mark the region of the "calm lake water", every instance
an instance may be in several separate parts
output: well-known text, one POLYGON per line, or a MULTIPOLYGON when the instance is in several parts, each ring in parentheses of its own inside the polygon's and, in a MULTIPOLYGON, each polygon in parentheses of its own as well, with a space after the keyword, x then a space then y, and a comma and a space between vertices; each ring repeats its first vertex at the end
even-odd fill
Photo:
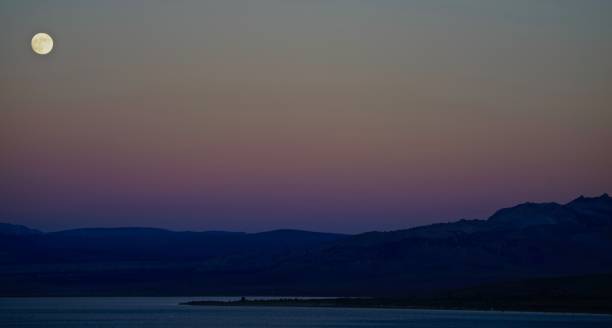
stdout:
POLYGON ((154 327, 281 327, 285 328, 298 327, 402 327, 425 328, 454 327, 480 327, 484 328, 523 327, 535 328, 544 327, 612 327, 612 316, 601 315, 502 312, 411 310, 395 309, 319 308, 247 307, 209 307, 179 306, 179 302, 208 299, 228 299, 226 298, 178 297, 118 298, 0 298, 0 327, 154 327))

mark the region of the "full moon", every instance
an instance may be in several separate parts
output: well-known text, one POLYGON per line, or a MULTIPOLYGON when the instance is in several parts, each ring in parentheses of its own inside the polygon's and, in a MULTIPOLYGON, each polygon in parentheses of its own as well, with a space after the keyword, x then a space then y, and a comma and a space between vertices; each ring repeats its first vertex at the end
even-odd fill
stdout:
POLYGON ((34 35, 31 41, 31 46, 34 52, 40 55, 45 55, 51 52, 53 48, 53 41, 52 37, 48 34, 44 33, 38 33, 34 35))

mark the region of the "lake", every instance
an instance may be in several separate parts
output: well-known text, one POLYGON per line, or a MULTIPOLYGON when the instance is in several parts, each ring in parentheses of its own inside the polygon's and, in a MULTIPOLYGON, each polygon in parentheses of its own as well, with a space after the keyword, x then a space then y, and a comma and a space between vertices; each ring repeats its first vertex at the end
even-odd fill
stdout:
POLYGON ((335 308, 254 307, 227 307, 181 306, 177 303, 192 300, 225 300, 234 298, 196 297, 94 297, 90 298, 0 298, 0 327, 102 327, 254 327, 325 327, 329 328, 352 327, 394 327, 433 328, 452 327, 456 328, 489 327, 501 328, 508 327, 579 327, 583 328, 598 327, 612 327, 612 316, 605 315, 535 313, 513 312, 492 312, 432 310, 335 308))

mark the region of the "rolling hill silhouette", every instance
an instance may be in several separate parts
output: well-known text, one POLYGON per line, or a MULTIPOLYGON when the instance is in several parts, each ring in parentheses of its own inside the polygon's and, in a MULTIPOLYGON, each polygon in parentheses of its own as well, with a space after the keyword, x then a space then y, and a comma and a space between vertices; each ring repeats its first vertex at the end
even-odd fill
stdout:
POLYGON ((596 198, 581 197, 567 204, 545 203, 526 203, 498 211, 486 220, 467 220, 429 225, 405 230, 347 235, 288 230, 279 230, 261 233, 207 232, 179 232, 149 228, 108 228, 82 229, 45 233, 21 226, 0 224, 0 295, 234 295, 254 294, 269 295, 398 296, 428 294, 452 290, 467 290, 480 286, 539 278, 612 273, 612 199, 605 194, 596 198))

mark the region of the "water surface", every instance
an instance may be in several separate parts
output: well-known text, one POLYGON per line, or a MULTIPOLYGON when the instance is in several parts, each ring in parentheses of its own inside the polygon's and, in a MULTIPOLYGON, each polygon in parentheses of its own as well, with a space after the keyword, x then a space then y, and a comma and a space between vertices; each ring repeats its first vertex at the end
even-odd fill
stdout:
POLYGON ((227 307, 181 306, 177 303, 192 300, 226 300, 234 298, 192 297, 133 297, 127 298, 100 297, 96 298, 0 298, 0 327, 131 327, 282 327, 286 328, 299 327, 394 327, 435 328, 448 327, 465 328, 480 327, 484 328, 525 327, 533 328, 554 327, 580 327, 584 328, 599 327, 612 327, 612 316, 604 315, 506 312, 455 311, 391 309, 331 308, 260 307, 227 307))

